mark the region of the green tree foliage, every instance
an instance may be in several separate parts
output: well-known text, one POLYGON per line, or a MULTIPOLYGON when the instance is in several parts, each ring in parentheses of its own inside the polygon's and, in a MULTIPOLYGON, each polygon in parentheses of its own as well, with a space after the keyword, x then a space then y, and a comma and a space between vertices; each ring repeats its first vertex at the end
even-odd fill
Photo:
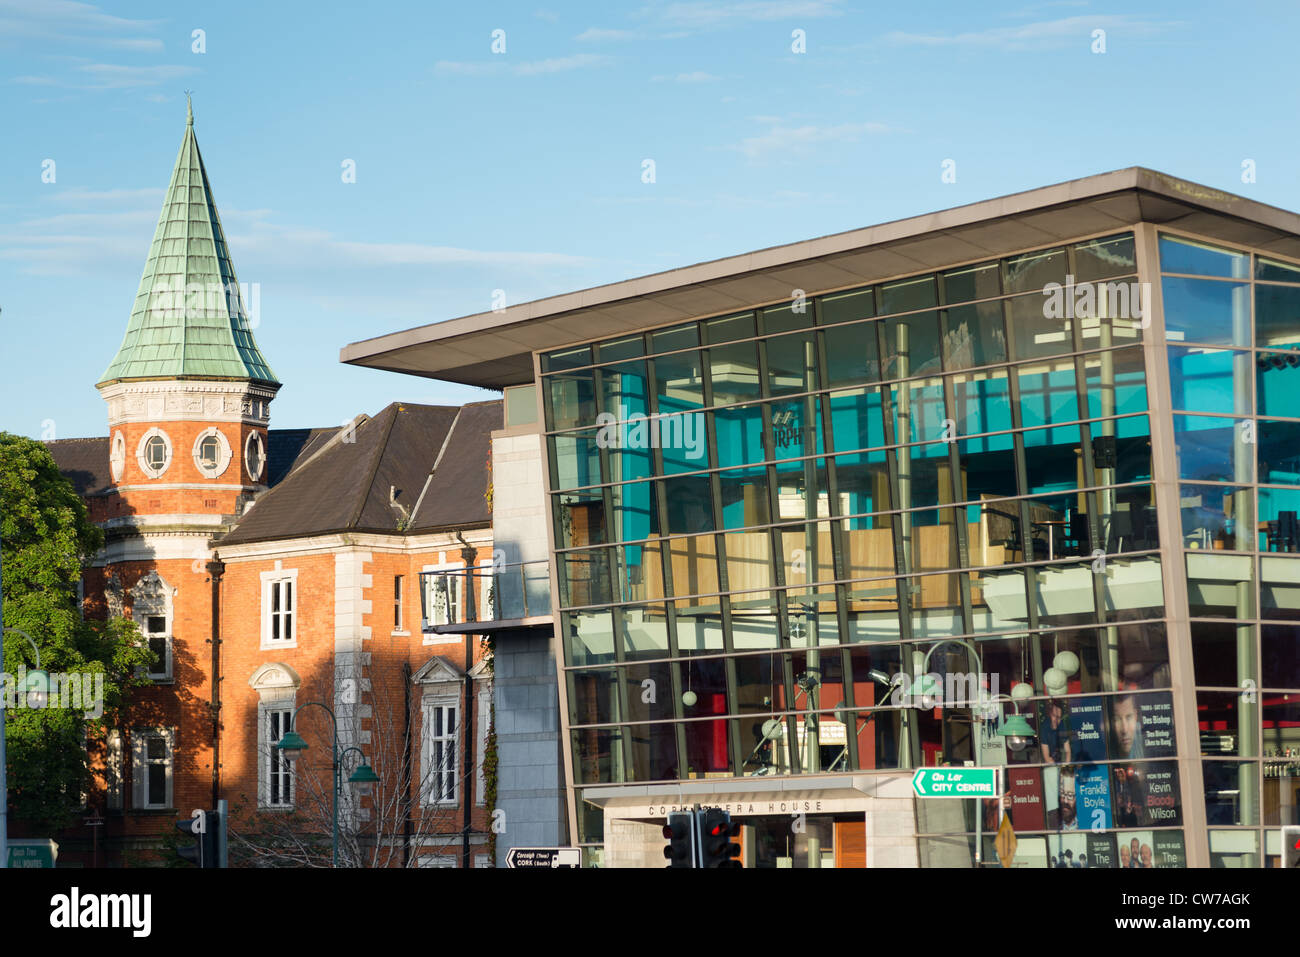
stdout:
MULTIPOLYGON (((0 578, 3 584, 3 627, 25 631, 39 647, 41 668, 47 672, 104 673, 104 714, 98 719, 87 717, 84 710, 58 708, 9 710, 7 717, 7 744, 10 811, 14 818, 43 830, 56 830, 73 822, 90 779, 86 753, 86 730, 97 736, 123 702, 128 689, 139 682, 136 669, 154 660, 134 623, 121 617, 104 622, 81 619, 76 589, 83 565, 103 546, 103 533, 90 521, 84 504, 42 443, 0 431, 0 578)), ((36 667, 32 647, 20 634, 4 633, 3 671, 11 675, 36 667)))

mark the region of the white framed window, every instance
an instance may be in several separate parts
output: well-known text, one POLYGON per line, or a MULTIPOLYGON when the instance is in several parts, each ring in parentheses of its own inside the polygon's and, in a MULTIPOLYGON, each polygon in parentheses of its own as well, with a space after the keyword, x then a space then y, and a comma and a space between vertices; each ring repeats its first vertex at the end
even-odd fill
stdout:
POLYGON ((133 808, 138 809, 173 808, 173 764, 174 730, 169 728, 138 728, 133 730, 131 738, 132 746, 133 808))
POLYGON ((155 662, 142 670, 147 677, 157 682, 171 681, 173 677, 172 632, 173 610, 173 590, 155 570, 150 570, 129 590, 132 601, 132 617, 149 648, 156 657, 155 662))
POLYGON ((266 753, 266 807, 292 807, 294 803, 294 784, 293 765, 276 746, 291 727, 292 708, 265 709, 266 753))
POLYGON ((296 647, 298 610, 297 570, 277 569, 261 573, 262 585, 262 630, 261 648, 265 650, 289 647, 296 647))
POLYGON ((225 472, 233 456, 229 442, 221 431, 213 426, 199 433, 195 441, 192 452, 194 462, 201 474, 208 478, 217 478, 225 472))
POLYGON ((424 868, 449 868, 453 869, 458 867, 459 857, 454 853, 430 853, 421 855, 418 860, 419 867, 424 868))
POLYGON ((172 676, 172 641, 166 615, 146 615, 142 629, 149 647, 156 657, 156 662, 148 667, 147 676, 156 681, 170 680, 172 676))
POLYGON ((425 626, 453 624, 463 621, 465 578, 463 565, 444 565, 440 566, 426 566, 423 570, 422 581, 425 589, 424 602, 425 626))
POLYGON ((122 810, 124 806, 124 758, 123 737, 121 729, 109 729, 106 738, 105 771, 106 795, 106 807, 111 810, 122 810))
POLYGON ((394 577, 394 617, 393 634, 405 634, 403 627, 403 604, 405 576, 398 575, 394 577))
POLYGON ((142 436, 137 449, 137 463, 146 476, 157 479, 167 470, 172 458, 172 447, 170 439, 165 432, 156 427, 152 427, 142 436))
POLYGON ((262 438, 260 432, 254 431, 249 433, 245 446, 245 468, 250 479, 255 482, 261 478, 265 462, 265 452, 262 438))
POLYGON ((489 682, 477 679, 474 684, 477 701, 477 713, 475 733, 476 739, 476 805, 483 806, 486 802, 486 783, 484 771, 487 744, 490 698, 493 691, 489 682))
POLYGON ((258 667, 249 678, 249 685, 258 695, 257 725, 256 730, 258 782, 258 807, 265 809, 295 807, 296 783, 293 764, 275 746, 290 728, 296 703, 296 694, 302 680, 292 667, 282 662, 269 662, 258 667))
POLYGON ((457 784, 459 765, 459 699, 453 695, 424 698, 422 706, 422 720, 423 741, 421 771, 421 784, 422 806, 455 805, 458 800, 457 784))
POLYGON ((120 430, 115 432, 112 440, 110 452, 110 468, 113 481, 120 482, 123 476, 126 460, 126 448, 124 434, 120 430))
POLYGON ((474 868, 493 868, 494 864, 489 854, 483 853, 478 853, 474 855, 474 868))

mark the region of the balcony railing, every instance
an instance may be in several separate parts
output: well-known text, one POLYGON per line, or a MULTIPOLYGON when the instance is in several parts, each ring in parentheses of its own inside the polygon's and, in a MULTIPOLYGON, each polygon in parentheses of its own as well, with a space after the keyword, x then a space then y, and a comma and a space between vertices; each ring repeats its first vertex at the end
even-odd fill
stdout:
POLYGON ((422 630, 429 633, 443 626, 458 625, 470 622, 513 621, 550 615, 549 562, 543 561, 505 563, 420 573, 420 583, 422 630))

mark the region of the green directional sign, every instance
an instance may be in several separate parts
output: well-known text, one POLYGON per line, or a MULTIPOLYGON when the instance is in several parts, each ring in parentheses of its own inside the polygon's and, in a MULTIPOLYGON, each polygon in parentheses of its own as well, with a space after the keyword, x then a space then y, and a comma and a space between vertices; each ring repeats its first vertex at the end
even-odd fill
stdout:
POLYGON ((912 783, 915 794, 920 797, 933 798, 991 798, 1001 796, 1001 776, 999 768, 944 767, 919 769, 915 772, 912 783))

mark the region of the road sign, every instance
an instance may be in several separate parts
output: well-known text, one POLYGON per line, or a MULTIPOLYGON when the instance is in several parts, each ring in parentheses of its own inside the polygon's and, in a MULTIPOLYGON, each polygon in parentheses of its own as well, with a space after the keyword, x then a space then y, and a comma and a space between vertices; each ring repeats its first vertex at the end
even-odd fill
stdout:
POLYGON ((1281 840, 1281 866, 1285 868, 1300 868, 1300 826, 1288 825, 1282 827, 1281 840))
POLYGON ((1017 845, 1017 841, 1011 820, 1010 815, 1004 814, 995 838, 995 847, 1002 867, 1006 868, 1011 866, 1017 845))
POLYGON ((579 848, 524 848, 514 847, 507 851, 507 867, 512 869, 555 868, 581 868, 581 852, 579 848))
POLYGON ((920 769, 915 772, 912 783, 915 794, 920 797, 935 798, 998 798, 1002 792, 1000 768, 945 767, 920 769))
POLYGON ((57 858, 58 846, 54 841, 46 839, 12 839, 8 840, 8 867, 13 869, 26 868, 54 868, 57 858))

